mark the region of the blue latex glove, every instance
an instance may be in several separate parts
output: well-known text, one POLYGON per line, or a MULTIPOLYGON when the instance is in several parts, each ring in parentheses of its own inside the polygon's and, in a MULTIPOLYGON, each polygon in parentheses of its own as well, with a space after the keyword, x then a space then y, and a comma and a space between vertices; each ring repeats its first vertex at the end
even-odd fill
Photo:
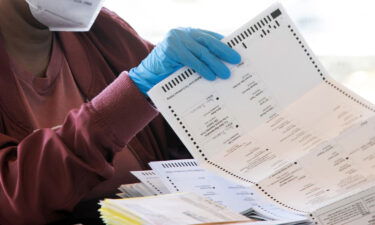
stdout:
POLYGON ((170 31, 167 35, 164 41, 157 45, 149 55, 143 60, 139 66, 130 70, 129 74, 131 78, 144 95, 155 85, 182 67, 187 66, 194 70, 208 80, 214 80, 218 77, 226 80, 230 75, 230 71, 222 61, 225 61, 232 64, 236 64, 240 63, 241 59, 240 55, 235 51, 220 41, 223 37, 222 35, 208 31, 190 28, 178 28, 170 31))

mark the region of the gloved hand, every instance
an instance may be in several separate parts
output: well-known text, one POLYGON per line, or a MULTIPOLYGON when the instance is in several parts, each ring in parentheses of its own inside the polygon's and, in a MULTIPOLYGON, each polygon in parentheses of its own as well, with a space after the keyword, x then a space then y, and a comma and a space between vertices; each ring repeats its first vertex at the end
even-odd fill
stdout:
POLYGON ((230 75, 230 71, 222 61, 225 61, 232 64, 236 64, 240 63, 241 59, 240 55, 235 51, 220 41, 224 37, 219 34, 203 30, 190 28, 178 28, 170 31, 167 35, 164 41, 157 45, 153 50, 141 63, 138 67, 131 69, 129 73, 130 77, 142 92, 145 94, 155 85, 185 65, 189 67, 208 80, 214 80, 218 77, 226 80, 230 75))

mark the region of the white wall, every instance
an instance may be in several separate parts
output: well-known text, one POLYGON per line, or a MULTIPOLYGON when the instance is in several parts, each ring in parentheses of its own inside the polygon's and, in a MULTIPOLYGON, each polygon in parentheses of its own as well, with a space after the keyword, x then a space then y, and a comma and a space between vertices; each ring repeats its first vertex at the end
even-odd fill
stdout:
MULTIPOLYGON (((161 40, 163 36, 169 29, 182 26, 197 27, 212 30, 224 34, 228 34, 235 29, 249 20, 259 12, 275 1, 271 0, 131 0, 106 0, 105 6, 116 12, 127 21, 145 38, 155 43, 161 40)), ((375 0, 280 0, 286 7, 295 21, 297 22, 311 46, 318 54, 341 55, 374 55, 375 51, 375 28, 374 24, 375 0)))
MULTIPOLYGON (((286 8, 291 16, 300 28, 312 49, 319 55, 340 56, 365 56, 363 57, 323 57, 322 59, 331 76, 369 100, 375 103, 375 57, 367 57, 375 55, 375 0, 279 0, 286 8)), ((164 35, 169 29, 182 26, 187 27, 198 27, 218 32, 226 35, 252 18, 258 13, 274 2, 273 0, 106 0, 105 6, 116 12, 127 21, 145 38, 155 43, 161 41, 164 35)))

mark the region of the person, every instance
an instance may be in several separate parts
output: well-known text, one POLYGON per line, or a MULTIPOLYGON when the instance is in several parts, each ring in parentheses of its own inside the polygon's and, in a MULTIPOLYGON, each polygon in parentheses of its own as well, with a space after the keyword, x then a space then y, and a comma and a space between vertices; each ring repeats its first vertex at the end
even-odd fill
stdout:
POLYGON ((102 7, 102 1, 87 0, 83 1, 61 0, 0 0, 0 221, 1 225, 36 224, 46 224, 65 219, 84 217, 89 205, 97 206, 97 199, 113 195, 120 184, 135 182, 128 171, 146 169, 149 161, 191 157, 148 99, 147 91, 159 82, 183 66, 189 66, 208 80, 219 78, 227 79, 231 73, 222 61, 234 64, 241 62, 240 55, 220 41, 222 36, 212 32, 190 28, 179 28, 171 30, 160 44, 154 46, 140 37, 132 27, 112 12, 102 7))

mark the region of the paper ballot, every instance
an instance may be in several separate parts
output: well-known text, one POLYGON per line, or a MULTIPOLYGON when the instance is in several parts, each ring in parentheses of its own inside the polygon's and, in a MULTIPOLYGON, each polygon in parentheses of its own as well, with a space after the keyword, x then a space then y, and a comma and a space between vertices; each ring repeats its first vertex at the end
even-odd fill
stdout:
POLYGON ((170 192, 174 193, 179 192, 190 192, 198 194, 211 200, 217 203, 227 207, 234 211, 252 218, 258 218, 266 220, 297 219, 306 219, 302 217, 271 204, 261 196, 254 192, 253 187, 246 187, 235 183, 198 166, 196 160, 182 160, 158 161, 149 163, 150 167, 153 169, 154 173, 158 175, 170 192))
POLYGON ((373 201, 375 194, 374 186, 375 152, 375 107, 371 104, 330 78, 293 23, 280 4, 275 4, 222 41, 237 51, 242 55, 242 63, 235 66, 229 65, 233 74, 229 80, 206 81, 189 68, 183 68, 154 87, 148 94, 154 103, 176 132, 200 165, 247 186, 255 186, 254 191, 280 206, 295 212, 310 215, 312 220, 319 224, 359 224, 373 224, 375 213, 373 201))
POLYGON ((177 160, 173 161, 152 162, 148 165, 155 171, 164 182, 171 192, 193 192, 208 198, 237 212, 243 212, 251 208, 255 199, 252 197, 253 193, 251 189, 237 184, 220 177, 209 171, 199 167, 195 160, 177 160))
POLYGON ((149 196, 155 196, 160 194, 159 192, 154 189, 143 183, 134 183, 132 184, 125 184, 120 186, 119 189, 121 192, 116 195, 122 198, 142 197, 149 196))
POLYGON ((234 221, 247 221, 248 218, 232 211, 200 196, 190 193, 179 193, 177 194, 173 194, 139 198, 121 199, 107 199, 101 202, 101 207, 100 211, 104 222, 109 225, 120 224, 130 224, 139 225, 143 224, 148 225, 181 225, 219 222, 234 221))
POLYGON ((154 191, 155 193, 160 194, 167 194, 171 193, 165 185, 162 180, 155 172, 151 170, 146 170, 148 171, 131 171, 132 174, 144 184, 154 191))
POLYGON ((186 225, 190 224, 213 225, 233 224, 270 225, 281 225, 306 224, 306 220, 288 220, 266 221, 262 221, 254 219, 250 219, 199 195, 191 193, 176 193, 171 194, 148 197, 124 199, 106 199, 100 203, 101 207, 100 209, 101 217, 106 224, 111 225, 119 224, 138 225, 186 225))

